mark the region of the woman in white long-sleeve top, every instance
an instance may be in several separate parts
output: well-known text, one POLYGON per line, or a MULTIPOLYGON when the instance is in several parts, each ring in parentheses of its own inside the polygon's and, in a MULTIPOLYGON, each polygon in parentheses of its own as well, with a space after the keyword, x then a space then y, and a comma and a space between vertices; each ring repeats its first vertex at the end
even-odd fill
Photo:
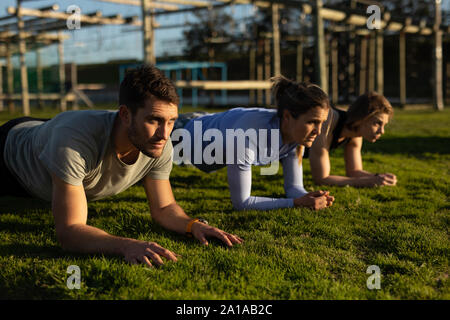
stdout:
POLYGON ((308 85, 294 82, 283 77, 273 78, 272 89, 277 109, 253 108, 235 108, 224 112, 212 114, 198 113, 181 115, 172 134, 172 140, 174 144, 174 162, 181 162, 179 151, 183 150, 183 160, 191 163, 204 172, 210 172, 226 166, 232 204, 237 210, 250 209, 264 210, 293 207, 308 207, 314 209, 321 209, 332 205, 334 198, 324 191, 306 192, 303 186, 303 178, 301 160, 303 146, 310 147, 315 138, 320 134, 322 125, 327 118, 330 107, 327 95, 317 85, 308 85), (276 174, 278 162, 283 166, 285 198, 251 196, 252 166, 272 164, 261 169, 262 175, 276 174))

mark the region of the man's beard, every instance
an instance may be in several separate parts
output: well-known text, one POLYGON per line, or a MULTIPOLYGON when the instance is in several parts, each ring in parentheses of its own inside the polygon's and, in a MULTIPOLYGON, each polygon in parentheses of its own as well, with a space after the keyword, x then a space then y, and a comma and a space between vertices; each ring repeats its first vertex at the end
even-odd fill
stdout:
POLYGON ((148 157, 155 158, 157 158, 161 156, 163 148, 159 150, 160 149, 150 149, 146 147, 146 144, 149 144, 153 142, 157 142, 155 141, 150 140, 146 141, 141 138, 138 132, 134 118, 130 127, 128 130, 127 135, 128 133, 128 138, 133 145, 142 153, 148 157))

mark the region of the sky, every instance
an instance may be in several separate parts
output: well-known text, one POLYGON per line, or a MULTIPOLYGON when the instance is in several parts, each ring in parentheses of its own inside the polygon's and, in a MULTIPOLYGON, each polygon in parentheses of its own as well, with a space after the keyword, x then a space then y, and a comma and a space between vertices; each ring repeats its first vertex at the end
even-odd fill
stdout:
MULTIPOLYGON (((141 60, 143 56, 142 41, 142 33, 138 27, 128 26, 101 26, 89 27, 81 25, 81 30, 65 31, 71 38, 64 42, 64 56, 65 62, 75 62, 79 64, 105 63, 112 60, 134 59, 141 60)), ((120 14, 124 17, 136 15, 140 17, 141 13, 140 7, 102 2, 93 0, 28 0, 23 2, 23 7, 36 8, 59 4, 59 11, 66 11, 69 6, 76 5, 80 8, 83 15, 96 11, 101 11, 104 16, 120 14)), ((155 39, 155 49, 157 57, 181 53, 183 46, 182 28, 156 30, 155 39)), ((162 26, 182 24, 196 19, 189 13, 184 13, 157 17, 157 22, 162 26)), ((57 45, 52 45, 42 50, 43 65, 57 64, 57 45)), ((254 14, 251 6, 234 6, 226 9, 237 19, 254 14)), ((7 7, 16 5, 16 0, 0 0, 0 17, 7 15, 7 7)), ((34 52, 30 52, 26 56, 27 64, 34 65, 36 60, 34 52)), ((450 10, 450 0, 442 0, 442 7, 450 10)), ((14 65, 19 64, 17 55, 13 60, 14 65)))

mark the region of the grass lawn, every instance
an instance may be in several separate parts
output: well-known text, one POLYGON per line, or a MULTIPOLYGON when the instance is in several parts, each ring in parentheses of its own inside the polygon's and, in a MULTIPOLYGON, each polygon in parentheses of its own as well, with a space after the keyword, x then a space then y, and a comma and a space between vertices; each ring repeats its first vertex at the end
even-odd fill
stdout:
MULTIPOLYGON (((330 299, 450 299, 449 264, 450 109, 437 113, 426 111, 397 111, 380 142, 363 145, 364 168, 373 172, 392 172, 398 176, 398 186, 381 188, 319 187, 312 183, 308 161, 304 161, 305 186, 308 190, 327 189, 337 198, 333 207, 317 212, 306 209, 289 209, 266 211, 233 211, 230 201, 225 169, 207 175, 194 168, 174 166, 171 181, 176 199, 189 215, 206 219, 213 225, 243 237, 245 244, 228 249, 216 241, 210 241, 209 247, 203 247, 195 240, 167 231, 152 221, 143 188, 137 185, 116 196, 89 203, 88 223, 116 235, 154 241, 183 256, 180 261, 152 269, 127 264, 121 257, 64 253, 56 241, 50 205, 38 200, 0 197, 0 299, 330 299), (370 265, 378 265, 381 271, 381 290, 368 290, 366 283, 369 276, 366 271, 370 265), (66 285, 69 265, 78 265, 81 271, 81 289, 69 290, 66 285)), ((284 197, 282 171, 273 176, 260 176, 258 167, 253 172, 252 195, 284 197)), ((332 173, 345 174, 341 149, 332 154, 332 173)), ((55 115, 53 111, 36 112, 33 116, 44 117, 55 115)), ((13 117, 3 111, 0 115, 0 124, 13 117)))

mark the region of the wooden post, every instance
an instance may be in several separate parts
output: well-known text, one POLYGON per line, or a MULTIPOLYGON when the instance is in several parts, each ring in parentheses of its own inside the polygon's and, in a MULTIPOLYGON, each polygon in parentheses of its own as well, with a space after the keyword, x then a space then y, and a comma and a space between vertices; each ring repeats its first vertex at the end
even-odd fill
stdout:
POLYGON ((450 62, 447 63, 446 74, 446 89, 445 100, 447 104, 450 104, 450 62))
POLYGON ((298 82, 302 82, 303 80, 303 46, 302 39, 298 41, 297 45, 297 49, 296 74, 296 81, 298 82))
POLYGON ((41 110, 43 107, 43 102, 42 98, 43 88, 43 74, 41 60, 41 48, 37 48, 36 51, 36 70, 37 82, 38 102, 38 106, 41 110))
POLYGON ((399 78, 400 100, 400 106, 403 107, 406 105, 406 33, 402 30, 399 35, 399 78))
MULTIPOLYGON (((262 64, 258 64, 257 67, 257 80, 262 81, 263 79, 263 68, 262 64)), ((263 94, 262 90, 258 89, 257 92, 257 103, 258 105, 262 105, 263 103, 263 94)))
POLYGON ((367 89, 367 41, 368 41, 366 36, 362 36, 361 40, 360 57, 360 66, 359 87, 359 95, 361 95, 365 93, 367 89))
POLYGON ((383 30, 381 29, 376 32, 376 74, 377 84, 376 88, 377 92, 378 93, 382 95, 384 94, 384 62, 383 51, 384 53, 383 44, 383 30))
MULTIPOLYGON (((255 71, 256 65, 256 50, 253 42, 250 42, 249 65, 249 79, 251 80, 255 80, 255 76, 256 70, 255 71)), ((255 104, 255 90, 250 90, 249 95, 249 103, 251 104, 255 104)))
POLYGON ((143 49, 144 63, 154 65, 156 62, 154 51, 154 36, 153 19, 153 15, 151 11, 151 7, 150 4, 152 0, 142 0, 142 16, 143 24, 142 22, 143 34, 143 49))
MULTIPOLYGON (((4 64, 0 63, 0 94, 3 95, 3 65, 4 64)), ((3 111, 4 109, 4 101, 1 97, 0 99, 0 111, 3 111)))
POLYGON ((19 32, 19 43, 20 65, 21 82, 22 98, 22 102, 23 114, 26 116, 30 115, 29 93, 28 80, 26 61, 25 62, 26 47, 24 29, 24 22, 20 11, 21 5, 22 0, 17 0, 17 24, 19 32))
POLYGON ((328 93, 328 79, 326 71, 326 53, 325 48, 324 27, 321 12, 323 4, 322 0, 315 0, 315 10, 314 14, 315 18, 314 24, 315 32, 315 49, 316 57, 315 61, 316 69, 316 82, 322 89, 326 93, 328 93))
POLYGON ((373 31, 370 35, 369 46, 368 77, 368 91, 374 91, 375 89, 375 77, 376 57, 376 41, 375 34, 373 31))
POLYGON ((67 105, 65 87, 66 78, 65 75, 64 54, 64 51, 63 40, 59 38, 58 43, 58 49, 59 71, 59 75, 60 97, 60 111, 62 111, 63 112, 67 110, 67 105))
POLYGON ((331 64, 332 92, 332 100, 334 104, 337 104, 339 99, 339 91, 338 87, 339 83, 338 74, 339 68, 338 63, 338 41, 336 37, 337 36, 333 36, 331 43, 331 64))
MULTIPOLYGON (((77 66, 75 63, 71 63, 71 81, 72 91, 74 90, 72 89, 77 89, 78 84, 77 81, 77 66)), ((75 110, 79 110, 78 99, 77 95, 75 95, 73 102, 72 109, 75 110)))
POLYGON ((280 40, 279 19, 279 5, 275 4, 272 4, 272 14, 273 36, 273 49, 274 55, 273 53, 274 59, 274 75, 277 76, 281 75, 281 65, 280 40))
MULTIPOLYGON (((263 75, 263 64, 262 64, 264 45, 264 40, 262 39, 258 39, 257 44, 257 58, 258 56, 257 63, 257 71, 256 69, 257 75, 257 79, 258 81, 262 81, 264 76, 263 75)), ((263 94, 262 90, 257 90, 257 104, 262 106, 263 102, 263 94)))
MULTIPOLYGON (((264 75, 265 80, 268 80, 271 76, 271 50, 270 39, 266 38, 264 41, 264 50, 265 54, 264 59, 264 69, 265 77, 264 75)), ((269 89, 265 91, 265 105, 269 105, 271 101, 271 90, 269 89)))
POLYGON ((13 98, 14 90, 14 74, 12 60, 11 46, 9 41, 8 40, 6 47, 6 52, 7 74, 7 82, 8 104, 8 109, 10 113, 14 113, 15 107, 13 98))
MULTIPOLYGON (((356 74, 355 70, 356 52, 356 39, 357 39, 355 31, 355 26, 351 25, 350 27, 349 36, 348 59, 349 59, 348 64, 348 86, 349 84, 348 91, 348 95, 347 99, 356 95, 356 74)), ((351 9, 356 9, 356 1, 351 0, 350 5, 351 9)))
POLYGON ((299 38, 297 44, 297 54, 296 59, 297 57, 296 64, 296 81, 298 82, 302 82, 303 80, 303 45, 304 37, 303 37, 306 14, 303 12, 300 16, 300 31, 302 35, 299 38))
POLYGON ((435 21, 434 30, 435 38, 434 61, 434 108, 438 111, 444 110, 443 93, 443 66, 442 35, 442 31, 440 28, 442 20, 441 5, 441 0, 435 0, 435 21))

